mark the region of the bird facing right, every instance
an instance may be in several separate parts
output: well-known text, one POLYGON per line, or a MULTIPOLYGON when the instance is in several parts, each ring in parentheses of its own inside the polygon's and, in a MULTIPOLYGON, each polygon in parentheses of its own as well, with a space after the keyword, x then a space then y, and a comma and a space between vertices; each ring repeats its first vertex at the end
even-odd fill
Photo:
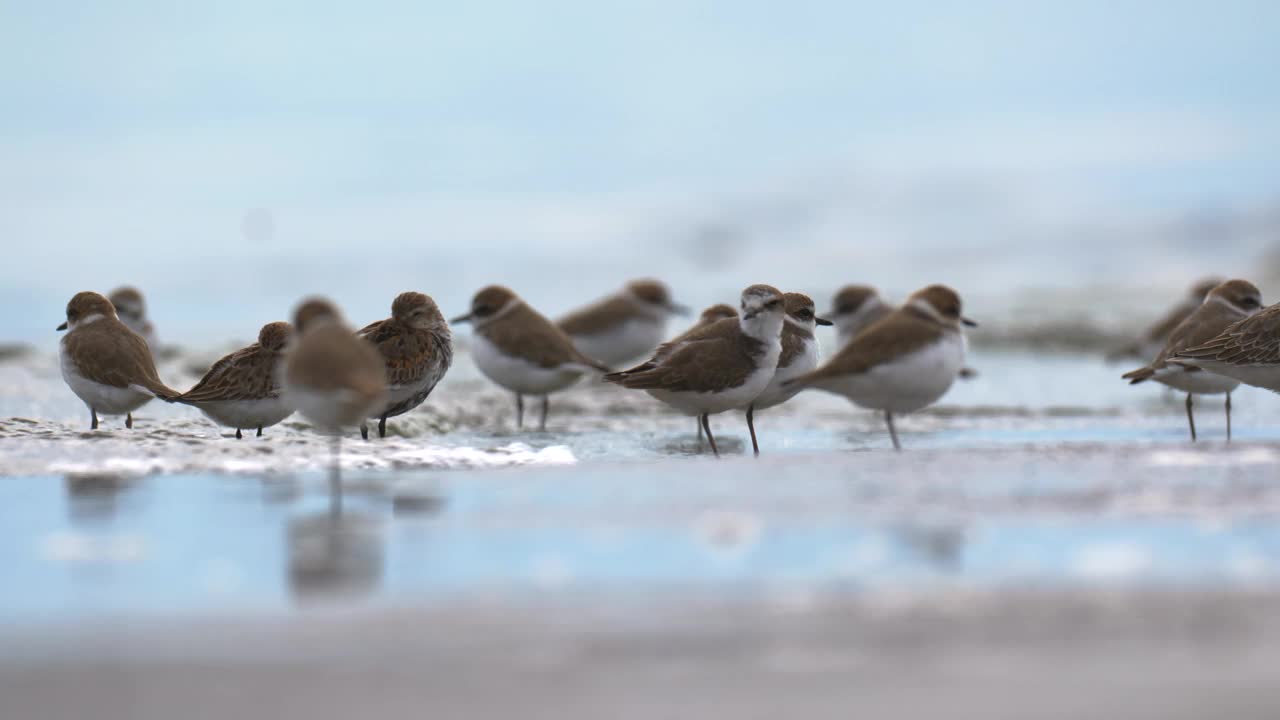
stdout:
POLYGON ((672 300, 668 287, 660 281, 650 279, 632 280, 620 291, 573 312, 558 320, 556 325, 568 335, 583 354, 606 365, 615 366, 644 357, 660 344, 665 336, 669 318, 676 314, 687 314, 688 309, 672 300))
POLYGON ((217 424, 235 429, 235 438, 240 439, 244 429, 255 429, 261 438, 264 428, 279 423, 295 411, 284 399, 276 370, 294 329, 286 322, 272 322, 264 325, 260 330, 257 342, 223 357, 212 366, 195 386, 174 400, 195 407, 217 424))
MULTIPOLYGON (((417 292, 405 292, 396 297, 392 304, 392 314, 390 318, 372 323, 359 331, 359 335, 374 345, 383 357, 389 385, 387 403, 370 417, 378 419, 378 437, 386 437, 386 418, 402 415, 422 404, 449 369, 453 356, 450 330, 434 300, 427 295, 417 292)), ((368 439, 368 427, 362 422, 361 435, 368 439)))
POLYGON ((1225 407, 1228 442, 1231 437, 1231 393, 1241 383, 1232 377, 1198 367, 1170 362, 1170 358, 1187 349, 1199 346, 1218 336, 1232 324, 1257 314, 1262 307, 1261 293, 1254 284, 1245 280, 1235 279, 1223 283, 1214 288, 1199 307, 1176 327, 1161 350, 1150 364, 1121 376, 1134 385, 1152 379, 1186 393, 1186 411, 1192 442, 1197 439, 1192 407, 1194 394, 1226 394, 1225 407))
POLYGON ((961 330, 961 325, 976 326, 974 322, 963 317, 961 301, 954 289, 940 285, 931 285, 912 294, 904 305, 863 331, 823 366, 786 384, 802 388, 813 387, 844 396, 859 406, 883 411, 895 449, 901 449, 893 421, 894 414, 914 412, 935 402, 949 389, 963 366, 967 344, 961 330))

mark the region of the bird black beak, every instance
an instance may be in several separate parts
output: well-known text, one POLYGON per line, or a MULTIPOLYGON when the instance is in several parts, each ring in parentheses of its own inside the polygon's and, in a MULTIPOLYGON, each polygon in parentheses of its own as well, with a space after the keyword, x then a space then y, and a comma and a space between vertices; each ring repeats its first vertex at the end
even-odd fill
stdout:
POLYGON ((978 323, 975 321, 968 318, 961 317, 961 323, 966 326, 971 327, 978 327, 978 323))
POLYGON ((473 318, 472 314, 468 313, 454 318, 449 321, 452 324, 454 324, 470 322, 473 318))
POLYGON ((68 323, 64 321, 63 323, 58 326, 57 325, 56 331, 66 331, 68 328, 68 323))
POLYGON ((830 326, 834 325, 833 321, 822 317, 815 316, 814 320, 817 325, 822 326, 830 326))
POLYGON ((672 313, 684 316, 691 314, 692 311, 690 307, 679 303, 672 302, 667 305, 667 310, 672 313))

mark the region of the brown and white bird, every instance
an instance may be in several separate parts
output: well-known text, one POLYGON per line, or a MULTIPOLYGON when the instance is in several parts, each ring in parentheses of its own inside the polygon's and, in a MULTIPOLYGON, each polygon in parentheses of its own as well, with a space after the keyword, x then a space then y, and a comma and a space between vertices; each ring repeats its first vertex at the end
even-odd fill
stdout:
POLYGON ((542 398, 539 430, 545 430, 550 394, 567 389, 584 374, 609 371, 606 366, 582 353, 562 330, 527 304, 515 293, 506 287, 494 285, 484 288, 473 297, 470 313, 451 319, 453 323, 470 322, 473 327, 472 356, 481 372, 492 381, 516 395, 517 427, 523 427, 523 397, 528 394, 542 398))
POLYGON ((955 290, 941 285, 931 285, 912 294, 904 305, 859 334, 824 365, 812 372, 785 383, 786 387, 815 388, 842 395, 861 407, 883 411, 895 449, 902 449, 894 425, 894 415, 917 411, 935 402, 946 393, 963 367, 967 344, 961 329, 962 325, 975 326, 974 322, 963 317, 961 301, 955 290))
POLYGON ((1209 292, 1224 282, 1224 278, 1208 277, 1196 282, 1189 290, 1187 295, 1172 308, 1158 321, 1145 330, 1139 338, 1108 353, 1107 359, 1111 361, 1152 358, 1161 352, 1176 328, 1202 305, 1209 292))
POLYGON ((303 302, 295 311, 294 325, 297 336, 284 356, 281 370, 284 399, 323 433, 339 438, 343 429, 357 426, 382 406, 386 399, 386 375, 382 358, 369 342, 355 335, 334 305, 324 299, 312 298, 303 302))
POLYGON ((832 308, 826 315, 835 327, 840 346, 844 346, 863 330, 886 316, 894 310, 893 306, 884 301, 875 288, 865 285, 847 285, 839 290, 835 295, 832 302, 832 308))
POLYGON ((799 392, 799 387, 784 385, 787 381, 813 371, 818 366, 820 349, 815 333, 816 325, 829 326, 834 322, 816 316, 814 300, 802 293, 788 292, 783 295, 786 314, 781 335, 781 351, 775 373, 768 386, 752 404, 751 410, 763 410, 782 404, 799 392))
MULTIPOLYGON (((422 404, 449 369, 453 356, 450 330, 433 298, 418 292, 405 292, 396 297, 392 304, 390 318, 372 323, 357 333, 376 347, 384 360, 388 383, 388 397, 385 405, 370 417, 378 419, 378 437, 386 437, 386 418, 402 415, 422 404)), ((368 438, 368 425, 361 423, 361 437, 368 438)))
POLYGON ((1240 384, 1240 380, 1201 367, 1171 362, 1170 358, 1186 350, 1200 346, 1218 336, 1235 323, 1258 313, 1262 307, 1261 293, 1252 282, 1236 279, 1222 283, 1211 290, 1203 303, 1174 329, 1164 346, 1149 365, 1122 375, 1134 385, 1151 379, 1186 393, 1186 411, 1192 442, 1197 439, 1193 413, 1193 396, 1197 394, 1226 394, 1225 408, 1228 442, 1231 437, 1231 394, 1240 384))
MULTIPOLYGON (((785 315, 784 298, 780 291, 769 285, 752 285, 742 292, 740 317, 720 320, 690 333, 681 340, 660 346, 649 361, 629 370, 606 375, 605 380, 627 388, 644 390, 660 401, 684 413, 698 416, 714 453, 720 455, 709 425, 709 416, 733 409, 747 410, 767 387, 775 372, 782 349, 781 334, 785 315)), ((752 420, 747 416, 754 447, 758 447, 752 420)))
POLYGON ((146 303, 140 290, 131 286, 122 286, 110 292, 108 298, 116 309, 118 319, 146 341, 153 354, 157 351, 158 347, 154 328, 146 313, 146 303))
POLYGON ((1280 304, 1273 304, 1257 313, 1231 324, 1220 334, 1204 342, 1173 353, 1168 360, 1172 363, 1197 368, 1275 392, 1280 392, 1280 304))
POLYGON ((633 280, 619 291, 558 319, 557 324, 584 354, 607 365, 617 365, 643 356, 651 352, 666 336, 668 320, 673 314, 686 314, 689 310, 684 306, 673 302, 668 287, 660 281, 649 279, 633 280))
POLYGON ((216 362, 195 386, 174 400, 195 407, 217 424, 235 429, 235 437, 240 440, 243 430, 256 429, 258 438, 262 436, 264 428, 278 424, 294 412, 294 408, 284 399, 277 369, 287 345, 293 335, 293 328, 286 322, 271 322, 260 328, 257 342, 227 355, 216 362))
POLYGON ((156 396, 169 402, 179 394, 160 381, 150 350, 144 339, 120 321, 114 306, 107 298, 95 292, 78 292, 66 306, 66 321, 56 329, 68 332, 60 341, 60 365, 64 380, 72 390, 91 410, 91 429, 98 429, 98 415, 126 415, 126 427, 132 428, 132 412, 156 396))

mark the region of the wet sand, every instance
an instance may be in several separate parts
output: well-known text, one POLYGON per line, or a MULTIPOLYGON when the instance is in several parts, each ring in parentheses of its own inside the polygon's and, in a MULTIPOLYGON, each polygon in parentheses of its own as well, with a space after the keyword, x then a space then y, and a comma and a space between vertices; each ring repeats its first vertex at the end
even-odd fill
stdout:
POLYGON ((974 718, 1019 720, 1112 717, 1133 720, 1270 719, 1280 706, 1274 670, 1280 658, 1280 596, 1267 593, 1019 593, 876 597, 838 604, 727 605, 683 599, 677 604, 599 603, 529 607, 518 613, 483 605, 244 619, 122 621, 69 632, 10 638, 0 656, 0 697, 7 717, 157 720, 176 718, 479 717, 562 718, 974 718))

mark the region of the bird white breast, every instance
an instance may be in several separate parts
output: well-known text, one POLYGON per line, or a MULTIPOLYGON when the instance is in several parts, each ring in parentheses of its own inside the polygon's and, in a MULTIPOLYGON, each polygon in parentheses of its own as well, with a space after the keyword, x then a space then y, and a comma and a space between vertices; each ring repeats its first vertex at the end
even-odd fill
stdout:
POLYGON ((625 363, 645 356, 655 349, 665 338, 667 324, 665 317, 661 319, 646 318, 631 318, 616 326, 592 335, 575 335, 571 336, 576 347, 586 356, 612 367, 618 367, 625 363))
POLYGON ((735 409, 745 409, 753 403, 768 386, 774 376, 781 349, 780 338, 774 338, 772 343, 766 343, 766 353, 758 359, 757 369, 751 373, 741 385, 718 392, 674 392, 662 390, 648 390, 649 394, 656 399, 684 413, 692 415, 715 414, 735 409))
POLYGON ((544 395, 565 389, 577 381, 585 369, 576 367, 544 368, 518 357, 507 355, 481 334, 473 334, 472 355, 477 366, 485 376, 497 384, 513 392, 532 395, 544 395))
POLYGON ((153 398, 150 393, 142 392, 131 387, 120 388, 96 382, 82 376, 69 355, 60 346, 60 369, 65 382, 80 399, 90 408, 100 414, 109 415, 121 415, 133 412, 153 398))
POLYGON ((385 395, 380 394, 371 400, 349 389, 320 390, 307 386, 293 384, 285 382, 283 396, 284 402, 293 407, 311 422, 323 430, 332 431, 357 425, 370 415, 383 402, 385 395))
POLYGON ((802 352, 793 359, 790 365, 778 368, 768 386, 753 403, 756 410, 761 410, 776 406, 792 398, 800 391, 799 387, 782 388, 783 383, 791 379, 810 372, 816 368, 819 362, 819 344, 815 338, 804 339, 802 352))
POLYGON ((282 397, 251 400, 231 400, 202 402, 195 406, 218 425, 239 429, 247 429, 272 426, 282 421, 295 411, 282 397))
POLYGON ((951 386, 963 364, 966 342, 959 332, 947 332, 937 341, 891 362, 881 364, 864 373, 842 376, 815 383, 817 387, 845 396, 859 406, 898 413, 912 412, 924 408, 941 398, 951 386))
POLYGON ((1240 381, 1232 378, 1206 371, 1189 371, 1183 367, 1175 365, 1171 365, 1157 371, 1153 377, 1157 381, 1175 389, 1194 394, 1219 394, 1231 392, 1239 386, 1240 381))
POLYGON ((1238 380, 1246 384, 1280 393, 1280 366, 1269 365, 1234 365, 1222 363, 1213 360, 1204 359, 1195 361, 1208 372, 1238 380))

